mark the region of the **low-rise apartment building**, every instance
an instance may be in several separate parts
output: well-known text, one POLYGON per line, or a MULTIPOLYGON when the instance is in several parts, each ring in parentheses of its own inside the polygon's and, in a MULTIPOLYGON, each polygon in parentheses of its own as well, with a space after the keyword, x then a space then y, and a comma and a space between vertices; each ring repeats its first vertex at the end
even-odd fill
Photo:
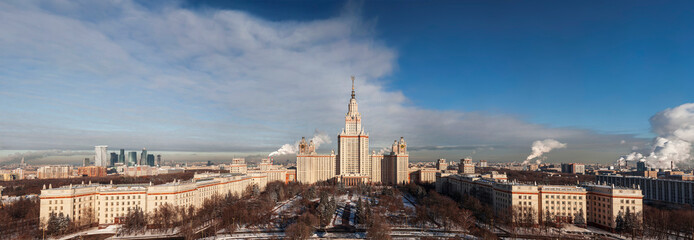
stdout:
POLYGON ((257 185, 262 191, 267 183, 267 173, 253 173, 248 175, 230 174, 204 174, 196 175, 191 181, 176 181, 160 185, 142 184, 87 184, 71 185, 55 188, 50 187, 42 189, 40 197, 40 219, 43 224, 47 221, 51 213, 62 214, 68 217, 80 225, 95 222, 99 224, 118 224, 129 211, 139 208, 148 213, 152 212, 157 208, 168 203, 175 207, 201 206, 205 200, 215 195, 223 196, 228 193, 239 194, 251 185, 257 185))
POLYGON ((605 185, 590 184, 586 185, 543 185, 509 182, 499 176, 492 174, 486 175, 478 175, 470 174, 466 175, 437 173, 436 188, 437 192, 453 195, 471 195, 490 205, 497 216, 507 216, 514 221, 520 221, 531 224, 537 224, 543 221, 589 224, 605 228, 612 228, 616 226, 615 219, 621 214, 631 213, 640 216, 642 209, 642 197, 641 190, 605 185), (488 176, 497 176, 492 179, 488 176))
POLYGON ((68 178, 71 176, 72 172, 72 167, 68 166, 42 166, 37 169, 37 177, 40 179, 49 179, 68 178))
POLYGON ((588 211, 587 219, 589 223, 596 226, 606 228, 615 228, 616 224, 617 216, 621 215, 623 216, 629 213, 640 215, 643 210, 643 195, 641 190, 615 186, 611 185, 601 185, 585 184, 588 193, 587 197, 588 203, 587 207, 588 211))
POLYGON ((686 181, 670 179, 662 179, 633 176, 610 175, 597 175, 596 180, 601 183, 610 184, 617 186, 632 188, 638 188, 642 191, 644 196, 643 200, 651 202, 656 202, 668 204, 688 204, 694 207, 694 181, 686 181))

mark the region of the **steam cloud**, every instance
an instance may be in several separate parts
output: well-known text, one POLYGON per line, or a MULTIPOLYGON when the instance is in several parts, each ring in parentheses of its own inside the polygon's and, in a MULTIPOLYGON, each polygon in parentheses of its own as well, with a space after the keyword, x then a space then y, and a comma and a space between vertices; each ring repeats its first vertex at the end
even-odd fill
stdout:
POLYGON ((522 164, 524 165, 528 164, 530 160, 535 159, 537 164, 540 164, 544 158, 541 158, 544 153, 547 153, 554 149, 566 148, 566 144, 553 139, 547 139, 540 141, 540 140, 533 142, 533 143, 531 148, 532 152, 526 159, 522 164))
POLYGON ((619 162, 630 161, 645 161, 648 166, 657 168, 670 169, 671 163, 675 165, 688 162, 691 158, 692 144, 694 141, 694 103, 686 103, 671 109, 669 108, 656 114, 650 118, 651 130, 658 135, 654 140, 649 152, 633 152, 627 155, 620 157, 619 162))
POLYGON ((384 147, 378 151, 377 154, 377 155, 381 155, 388 154, 392 151, 392 148, 388 147, 384 147))
MULTIPOLYGON (((282 146, 277 150, 269 154, 269 157, 276 156, 287 155, 292 154, 296 154, 298 150, 298 146, 300 142, 301 141, 297 141, 293 144, 285 144, 282 146)), ((310 140, 312 140, 314 144, 316 149, 318 149, 321 144, 325 143, 329 144, 332 143, 332 142, 328 135, 325 133, 318 130, 315 130, 314 135, 310 140)))

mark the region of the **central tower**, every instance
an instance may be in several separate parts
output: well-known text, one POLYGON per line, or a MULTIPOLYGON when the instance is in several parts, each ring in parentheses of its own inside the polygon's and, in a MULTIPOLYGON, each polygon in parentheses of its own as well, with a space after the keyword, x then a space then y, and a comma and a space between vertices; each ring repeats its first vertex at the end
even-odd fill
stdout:
POLYGON ((348 111, 345 117, 345 126, 342 131, 338 136, 338 158, 337 175, 368 175, 371 170, 370 158, 368 150, 369 148, 369 137, 362 127, 361 122, 361 116, 358 110, 358 106, 355 95, 354 80, 354 76, 351 76, 352 88, 351 99, 349 100, 348 111))

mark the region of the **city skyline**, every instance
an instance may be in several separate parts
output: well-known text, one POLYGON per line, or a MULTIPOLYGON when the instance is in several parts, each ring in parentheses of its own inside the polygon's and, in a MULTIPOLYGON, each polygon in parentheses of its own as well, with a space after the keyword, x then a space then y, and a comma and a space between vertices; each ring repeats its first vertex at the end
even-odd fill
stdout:
MULTIPOLYGON (((652 117, 692 101, 691 56, 694 50, 688 43, 694 36, 686 27, 694 18, 683 14, 694 7, 685 3, 666 5, 620 2, 595 5, 584 3, 546 3, 539 7, 507 5, 493 10, 491 4, 453 3, 430 6, 410 1, 387 12, 383 3, 334 2, 311 5, 321 11, 305 12, 309 4, 285 2, 265 3, 237 2, 233 4, 214 2, 145 3, 125 1, 116 3, 52 3, 12 2, 0 3, 0 31, 8 33, 0 37, 0 115, 0 163, 18 161, 26 154, 28 164, 33 160, 81 162, 85 155, 92 156, 96 145, 113 146, 109 153, 122 148, 134 152, 146 147, 171 159, 210 160, 254 156, 259 158, 297 140, 297 136, 311 137, 317 132, 326 133, 331 142, 337 142, 334 126, 340 126, 351 75, 356 75, 362 114, 372 136, 371 149, 378 151, 404 135, 408 140, 411 161, 464 158, 522 162, 531 152, 533 142, 553 138, 567 146, 545 154, 548 162, 592 162, 611 163, 635 150, 648 152, 654 137, 669 137, 658 122, 649 121, 652 117), (497 20, 472 12, 479 11, 500 15, 497 20), (621 7, 621 14, 613 17, 614 7, 621 7), (567 16, 558 15, 572 7, 567 16)), ((326 144, 332 148, 318 148, 318 153, 329 153, 335 144, 326 144)), ((295 159, 291 154, 277 159, 295 159)))

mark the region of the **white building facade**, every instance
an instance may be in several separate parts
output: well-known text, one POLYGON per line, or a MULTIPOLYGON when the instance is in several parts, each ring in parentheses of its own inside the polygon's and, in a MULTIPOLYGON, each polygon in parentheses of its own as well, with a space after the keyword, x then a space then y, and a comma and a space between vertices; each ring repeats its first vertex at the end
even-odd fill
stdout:
POLYGON ((95 146, 95 166, 100 166, 104 167, 109 166, 109 159, 107 155, 107 147, 109 147, 105 145, 101 145, 99 146, 95 146))

